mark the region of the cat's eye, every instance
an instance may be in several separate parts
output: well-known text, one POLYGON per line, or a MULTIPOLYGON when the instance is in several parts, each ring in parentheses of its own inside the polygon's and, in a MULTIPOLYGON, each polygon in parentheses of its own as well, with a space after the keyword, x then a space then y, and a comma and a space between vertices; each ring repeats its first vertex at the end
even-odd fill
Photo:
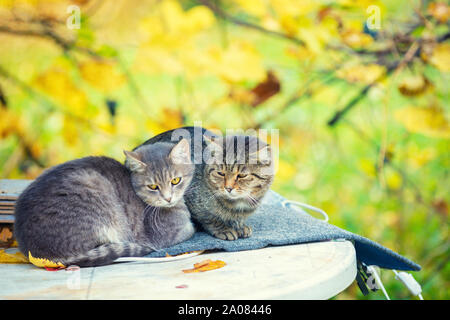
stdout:
POLYGON ((239 178, 244 178, 248 175, 246 174, 241 173, 236 176, 239 178))
POLYGON ((220 171, 218 171, 217 174, 221 176, 225 176, 225 173, 220 171))
POLYGON ((175 177, 177 178, 173 178, 171 181, 171 184, 174 185, 176 185, 180 183, 181 179, 181 177, 175 177))
POLYGON ((149 184, 151 185, 147 185, 148 188, 152 190, 157 190, 159 188, 158 185, 154 184, 149 184))

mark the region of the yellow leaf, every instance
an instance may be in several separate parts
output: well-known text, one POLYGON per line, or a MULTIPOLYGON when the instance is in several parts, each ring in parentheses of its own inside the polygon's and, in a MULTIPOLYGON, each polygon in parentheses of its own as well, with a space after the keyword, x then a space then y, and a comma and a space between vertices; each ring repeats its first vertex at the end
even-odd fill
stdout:
POLYGON ((216 21, 214 15, 211 10, 204 6, 196 6, 186 11, 183 21, 183 24, 181 28, 180 32, 185 32, 196 33, 200 31, 208 28, 212 26, 216 21))
POLYGON ((433 2, 429 4, 428 8, 428 12, 437 20, 441 23, 446 23, 447 21, 450 17, 450 6, 448 5, 444 2, 433 2))
POLYGON ((285 160, 281 159, 279 159, 278 165, 278 169, 275 176, 274 185, 277 186, 281 186, 282 184, 292 180, 294 176, 295 176, 297 172, 297 168, 285 160))
POLYGON ((367 65, 360 65, 348 66, 344 67, 336 72, 336 75, 340 78, 344 79, 352 83, 359 83, 370 84, 381 78, 385 73, 385 68, 382 66, 374 64, 367 65))
POLYGON ((183 126, 184 121, 183 115, 179 110, 175 110, 167 108, 164 108, 161 112, 162 113, 155 118, 159 120, 148 119, 146 122, 146 128, 152 132, 155 135, 160 133, 166 131, 179 127, 183 126))
POLYGON ((397 190, 401 187, 403 180, 400 174, 395 171, 391 170, 388 170, 386 173, 386 183, 389 188, 393 190, 397 190))
POLYGON ((55 268, 62 267, 60 268, 65 268, 65 266, 60 262, 54 262, 44 258, 37 258, 33 257, 30 251, 28 253, 28 260, 34 265, 38 267, 44 267, 55 268))
POLYGON ((0 250, 0 263, 7 264, 14 264, 29 263, 29 262, 25 256, 20 252, 16 252, 12 254, 4 252, 6 251, 4 250, 0 250))
POLYGON ((264 17, 267 13, 267 5, 266 1, 262 0, 233 0, 239 7, 240 8, 247 13, 248 13, 257 17, 264 17))
POLYGON ((83 118, 87 118, 93 115, 93 110, 88 108, 88 100, 86 96, 73 82, 68 75, 68 71, 60 68, 55 67, 39 75, 34 81, 36 86, 37 87, 48 94, 57 101, 62 108, 75 115, 83 118))
POLYGON ((342 94, 341 90, 337 88, 332 86, 323 85, 314 90, 313 92, 313 96, 312 96, 314 101, 320 103, 327 105, 332 105, 336 103, 342 94))
POLYGON ((161 118, 162 123, 166 126, 167 130, 168 130, 182 126, 184 121, 182 111, 166 108, 162 110, 162 120, 161 118))
POLYGON ((366 159, 361 159, 359 162, 359 168, 370 177, 376 177, 377 173, 376 167, 374 162, 372 161, 374 160, 366 159))
POLYGON ((341 36, 342 41, 351 48, 356 49, 367 47, 368 45, 372 44, 373 40, 371 36, 359 31, 354 30, 350 29, 342 33, 341 36))
POLYGON ((204 5, 195 6, 185 12, 179 2, 172 0, 165 0, 157 3, 149 16, 143 19, 141 23, 141 27, 148 36, 148 44, 151 46, 162 46, 171 49, 178 48, 200 32, 212 26, 216 20, 213 13, 204 5))
POLYGON ((3 108, 0 107, 0 138, 4 138, 13 133, 21 133, 23 132, 22 123, 19 116, 9 109, 3 108))
POLYGON ((125 115, 121 115, 117 117, 116 118, 116 127, 119 128, 119 131, 121 135, 133 137, 134 135, 135 137, 137 133, 139 128, 139 124, 137 122, 135 118, 125 115))
POLYGON ((328 18, 321 20, 320 23, 314 22, 310 19, 306 17, 301 17, 303 18, 298 19, 299 23, 298 34, 298 38, 304 41, 307 47, 316 55, 322 53, 325 47, 330 40, 336 37, 337 33, 337 23, 334 19, 328 18))
POLYGON ((398 110, 394 114, 395 119, 406 127, 406 129, 412 132, 422 134, 430 137, 441 138, 450 138, 450 124, 448 120, 445 116, 444 111, 442 108, 436 106, 424 107, 409 106, 398 110))
POLYGON ((67 144, 72 146, 76 145, 79 140, 79 137, 78 130, 75 123, 74 124, 74 120, 66 116, 64 118, 62 134, 64 139, 67 144))
POLYGON ((178 75, 183 73, 185 67, 178 58, 165 48, 161 48, 150 44, 145 44, 139 48, 136 60, 134 64, 133 68, 140 72, 144 71, 150 73, 159 73, 173 75, 178 75))
POLYGON ((270 0, 270 6, 275 12, 277 16, 294 16, 292 17, 304 16, 315 11, 315 10, 321 6, 320 1, 310 0, 304 0, 300 1, 296 0, 270 0))
POLYGON ((417 169, 421 168, 436 157, 436 151, 435 149, 431 147, 421 148, 417 145, 416 144, 412 144, 407 147, 406 153, 404 157, 406 158, 409 165, 414 168, 417 169))
POLYGON ((301 28, 298 33, 299 33, 299 38, 304 41, 309 49, 315 54, 321 53, 323 48, 323 44, 324 44, 320 36, 319 29, 314 27, 312 28, 301 28))
POLYGON ((438 69, 444 72, 450 72, 450 43, 441 43, 443 44, 438 44, 434 49, 430 58, 429 59, 430 63, 432 64, 438 69))
POLYGON ((109 92, 121 86, 125 81, 125 76, 117 71, 114 63, 106 61, 91 60, 80 65, 80 69, 81 75, 85 81, 87 81, 89 84, 103 92, 109 92))
POLYGON ((431 83, 425 76, 421 75, 414 75, 403 79, 398 88, 401 93, 406 96, 415 96, 423 94, 423 93, 433 86, 432 85, 431 83))
POLYGON ((240 104, 244 104, 251 105, 255 99, 255 94, 252 92, 248 90, 239 87, 235 88, 234 87, 230 89, 229 98, 240 104))
POLYGON ((262 81, 266 77, 266 72, 263 66, 261 57, 258 52, 250 43, 242 41, 233 41, 225 50, 217 47, 211 47, 207 52, 209 60, 208 63, 208 68, 213 72, 217 74, 226 81, 233 83, 247 80, 262 81))

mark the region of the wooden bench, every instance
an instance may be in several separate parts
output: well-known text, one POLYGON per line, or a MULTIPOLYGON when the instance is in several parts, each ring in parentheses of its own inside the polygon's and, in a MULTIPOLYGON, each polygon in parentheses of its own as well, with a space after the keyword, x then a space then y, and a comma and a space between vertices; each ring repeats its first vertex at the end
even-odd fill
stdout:
POLYGON ((9 247, 14 241, 13 233, 14 217, 14 209, 16 200, 23 191, 33 180, 2 179, 0 181, 0 247, 9 247))
MULTIPOLYGON (((206 252, 194 258, 189 255, 168 258, 166 263, 159 263, 165 258, 154 258, 156 263, 119 263, 101 267, 85 268, 78 272, 48 272, 43 269, 38 269, 30 264, 0 264, 0 274, 8 276, 0 277, 0 299, 231 299, 327 299, 333 297, 346 288, 354 281, 357 272, 355 250, 351 242, 342 240, 272 247, 255 250, 232 252, 206 252), (182 270, 191 268, 193 264, 208 258, 214 260, 224 260, 227 265, 223 268, 207 272, 194 274, 184 274, 182 270)), ((0 226, 0 246, 9 247, 13 241, 14 205, 18 197, 33 180, 0 180, 0 201, 1 205, 0 226)), ((17 248, 9 248, 8 253, 17 252, 17 248)))

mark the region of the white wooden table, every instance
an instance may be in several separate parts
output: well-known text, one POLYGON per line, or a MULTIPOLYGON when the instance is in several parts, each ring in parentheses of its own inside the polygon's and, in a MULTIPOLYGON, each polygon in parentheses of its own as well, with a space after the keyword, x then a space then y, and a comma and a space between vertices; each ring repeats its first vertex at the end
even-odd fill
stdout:
POLYGON ((85 268, 72 272, 63 270, 51 272, 26 264, 0 264, 0 299, 234 299, 327 299, 336 295, 350 285, 356 277, 356 262, 355 249, 350 241, 331 241, 324 242, 275 247, 247 251, 206 253, 181 260, 159 263, 146 263, 142 262, 122 263, 101 267, 85 268), (198 273, 183 273, 182 270, 192 268, 193 264, 206 259, 226 261, 224 268, 198 273))

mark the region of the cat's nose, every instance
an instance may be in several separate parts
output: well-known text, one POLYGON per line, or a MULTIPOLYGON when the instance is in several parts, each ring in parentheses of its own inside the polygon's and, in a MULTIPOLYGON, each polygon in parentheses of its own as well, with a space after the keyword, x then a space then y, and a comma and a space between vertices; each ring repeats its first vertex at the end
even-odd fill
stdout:
POLYGON ((231 187, 225 187, 226 191, 228 191, 228 193, 232 193, 230 192, 234 189, 231 187))
POLYGON ((172 196, 168 197, 164 197, 164 198, 169 204, 171 202, 172 196))

